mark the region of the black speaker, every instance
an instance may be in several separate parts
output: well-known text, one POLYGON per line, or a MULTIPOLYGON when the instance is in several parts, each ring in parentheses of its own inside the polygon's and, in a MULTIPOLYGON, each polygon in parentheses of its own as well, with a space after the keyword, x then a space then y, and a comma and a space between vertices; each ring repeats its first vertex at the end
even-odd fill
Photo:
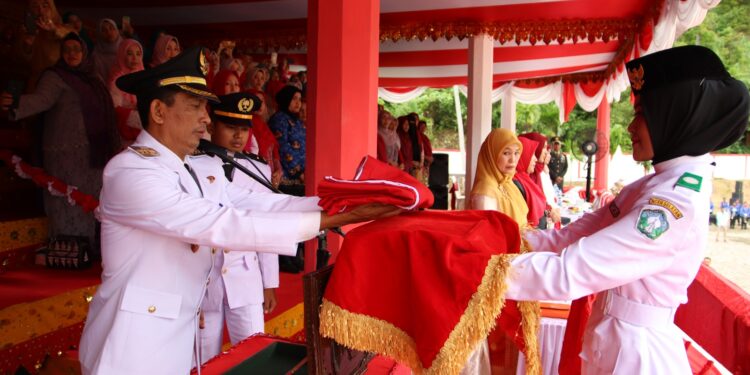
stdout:
POLYGON ((428 183, 428 186, 443 186, 448 185, 449 181, 449 165, 448 161, 449 159, 448 154, 440 153, 433 153, 433 161, 430 167, 428 183))
POLYGON ((434 196, 434 203, 431 209, 444 210, 448 209, 448 186, 428 186, 434 196))

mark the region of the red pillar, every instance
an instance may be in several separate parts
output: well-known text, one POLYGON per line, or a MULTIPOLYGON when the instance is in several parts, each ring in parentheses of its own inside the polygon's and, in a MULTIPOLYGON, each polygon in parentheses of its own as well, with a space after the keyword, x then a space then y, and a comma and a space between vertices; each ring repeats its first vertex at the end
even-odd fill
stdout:
MULTIPOLYGON (((350 179, 363 155, 376 153, 379 32, 379 0, 308 0, 307 37, 309 80, 307 94, 308 109, 306 170, 305 177, 307 195, 316 195, 318 182, 325 176, 330 175, 350 179)), ((305 272, 313 271, 315 265, 314 255, 317 244, 311 241, 306 245, 305 258, 305 272)), ((337 235, 331 233, 328 244, 334 260, 341 242, 337 235)))
POLYGON ((607 100, 606 95, 604 95, 597 111, 597 135, 596 140, 599 144, 600 150, 596 159, 594 171, 595 172, 594 189, 601 191, 608 188, 608 166, 610 157, 609 150, 611 108, 607 100))

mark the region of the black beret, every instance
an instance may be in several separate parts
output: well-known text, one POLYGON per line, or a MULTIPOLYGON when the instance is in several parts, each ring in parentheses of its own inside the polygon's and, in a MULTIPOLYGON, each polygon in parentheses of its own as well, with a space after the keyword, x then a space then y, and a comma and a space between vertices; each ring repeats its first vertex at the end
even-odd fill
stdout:
POLYGON ((628 74, 633 93, 638 94, 643 91, 677 82, 691 80, 713 79, 717 80, 731 78, 718 56, 711 50, 705 47, 692 45, 672 48, 653 53, 631 61, 626 64, 628 74))
POLYGON ((220 103, 211 105, 211 114, 217 120, 228 124, 252 126, 252 113, 258 110, 261 105, 261 101, 256 95, 244 92, 241 92, 224 95, 219 97, 220 103))
POLYGON ((139 99, 148 98, 153 91, 163 87, 172 87, 192 95, 208 99, 213 102, 219 102, 218 98, 207 88, 206 77, 208 66, 202 47, 193 47, 186 50, 177 56, 158 66, 148 69, 125 75, 117 79, 116 84, 122 91, 136 95, 139 99))

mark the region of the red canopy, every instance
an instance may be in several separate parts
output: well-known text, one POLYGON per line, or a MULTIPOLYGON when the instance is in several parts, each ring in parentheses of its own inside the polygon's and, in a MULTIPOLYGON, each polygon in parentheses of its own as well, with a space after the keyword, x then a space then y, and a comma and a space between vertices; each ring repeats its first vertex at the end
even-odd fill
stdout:
MULTIPOLYGON (((542 85, 562 79, 567 82, 608 81, 615 78, 623 63, 636 55, 671 46, 676 35, 701 21, 709 5, 677 0, 568 0, 478 0, 474 1, 442 0, 381 0, 380 31, 381 36, 379 86, 388 88, 425 86, 440 87, 467 83, 468 37, 485 32, 495 38, 493 74, 495 83, 526 80, 525 84, 542 85)), ((177 36, 185 44, 199 43, 215 48, 221 40, 234 39, 240 46, 255 47, 260 50, 279 49, 281 53, 296 53, 294 64, 305 65, 307 1, 301 0, 222 0, 208 4, 198 0, 130 0, 127 8, 122 8, 123 3, 91 0, 57 0, 61 9, 71 9, 91 21, 105 17, 117 20, 127 14, 143 39, 158 29, 177 36)), ((355 2, 351 10, 352 17, 358 17, 355 2)))

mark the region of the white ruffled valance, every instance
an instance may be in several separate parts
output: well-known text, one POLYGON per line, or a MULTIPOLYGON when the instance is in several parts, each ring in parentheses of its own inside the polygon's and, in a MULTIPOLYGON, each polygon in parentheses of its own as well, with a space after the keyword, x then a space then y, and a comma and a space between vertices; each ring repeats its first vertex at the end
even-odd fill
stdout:
POLYGON ((410 91, 402 93, 393 92, 385 88, 379 87, 378 90, 378 97, 388 102, 393 103, 402 103, 407 102, 416 98, 420 96, 425 92, 428 87, 423 86, 421 87, 417 87, 410 91))
MULTIPOLYGON (((716 6, 720 0, 667 0, 662 8, 659 21, 654 28, 651 42, 647 49, 642 49, 638 42, 630 56, 641 56, 668 48, 672 46, 676 38, 690 28, 699 25, 705 17, 708 10, 716 6)), ((562 82, 558 81, 538 88, 523 88, 515 86, 514 82, 507 83, 491 91, 491 102, 495 103, 504 99, 503 113, 515 112, 515 103, 536 104, 542 104, 553 102, 560 108, 565 108, 562 82)), ((620 94, 630 86, 626 71, 623 66, 613 77, 608 79, 596 93, 591 96, 587 95, 579 83, 574 85, 575 99, 582 109, 590 112, 597 109, 605 96, 609 103, 620 100, 620 94)), ((413 99, 424 93, 427 87, 418 87, 406 93, 395 93, 379 87, 379 97, 393 103, 402 103, 413 99)), ((515 116, 506 116, 502 121, 503 128, 515 123, 515 116)), ((468 88, 462 85, 458 88, 463 95, 467 96, 468 88)), ((564 122, 564 110, 560 110, 560 123, 564 122)))

